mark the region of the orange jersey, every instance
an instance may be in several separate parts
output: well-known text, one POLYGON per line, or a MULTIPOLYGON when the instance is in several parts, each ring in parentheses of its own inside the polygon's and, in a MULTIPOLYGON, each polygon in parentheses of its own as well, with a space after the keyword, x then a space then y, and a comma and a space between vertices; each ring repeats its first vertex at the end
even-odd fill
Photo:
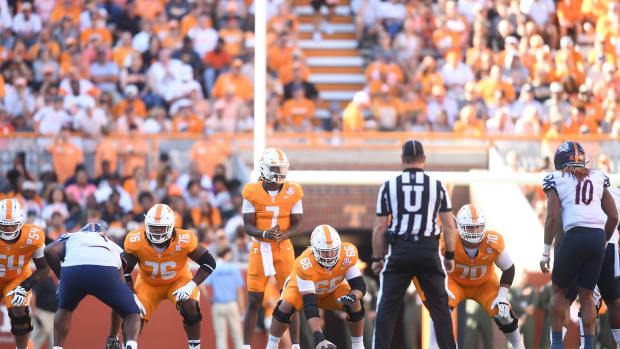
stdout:
POLYGON ((345 277, 350 268, 355 266, 358 260, 358 252, 356 246, 350 243, 343 242, 340 249, 340 256, 338 261, 332 269, 328 270, 321 266, 315 258, 311 248, 307 248, 296 260, 286 288, 291 287, 299 288, 297 278, 314 282, 316 295, 321 295, 331 293, 341 284, 345 281, 345 277))
POLYGON ((124 244, 125 251, 130 254, 134 255, 138 260, 139 268, 139 276, 147 283, 151 285, 158 286, 171 284, 182 277, 192 279, 188 263, 188 254, 195 250, 198 244, 197 239, 193 232, 176 228, 168 247, 162 252, 157 251, 147 240, 144 229, 139 229, 131 232, 127 234, 124 244))
POLYGON ((45 234, 41 228, 35 225, 28 224, 24 224, 21 229, 21 235, 15 243, 7 244, 4 240, 0 240, 0 282, 14 279, 18 277, 24 279, 30 276, 32 273, 30 269, 30 261, 37 250, 45 246, 45 234))
MULTIPOLYGON (((293 206, 299 202, 303 196, 303 191, 300 185, 296 183, 284 182, 280 191, 275 197, 271 197, 269 193, 262 187, 262 180, 255 183, 249 183, 244 186, 242 194, 243 198, 249 202, 254 206, 254 211, 256 214, 256 227, 261 230, 269 230, 279 224, 281 231, 287 231, 291 226, 290 217, 293 206)), ((272 243, 274 241, 267 239, 258 239, 260 241, 272 243)))
MULTIPOLYGON (((464 248, 460 237, 456 238, 455 257, 455 270, 449 274, 449 278, 461 286, 466 287, 474 287, 479 286, 487 282, 490 278, 495 276, 495 268, 494 264, 504 249, 504 241, 502 235, 494 231, 487 230, 485 237, 480 244, 478 253, 473 259, 468 255, 464 248)), ((445 246, 442 239, 442 253, 445 252, 445 246)))

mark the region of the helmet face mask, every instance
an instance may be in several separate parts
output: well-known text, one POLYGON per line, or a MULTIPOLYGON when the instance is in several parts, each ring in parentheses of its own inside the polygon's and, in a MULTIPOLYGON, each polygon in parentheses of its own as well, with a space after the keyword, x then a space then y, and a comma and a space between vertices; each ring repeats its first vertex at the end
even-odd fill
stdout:
POLYGON ((288 172, 289 162, 284 152, 279 149, 273 148, 267 148, 263 153, 260 162, 260 176, 263 181, 273 183, 284 183, 286 177, 288 172))
POLYGON ((318 263, 325 268, 330 268, 336 265, 339 259, 341 246, 341 241, 338 233, 335 229, 328 225, 320 225, 314 229, 311 238, 311 246, 313 254, 318 263))
POLYGON ((5 241, 12 241, 19 237, 24 221, 24 215, 20 202, 14 199, 7 199, 0 201, 0 238, 5 241))
POLYGON ((478 244, 484 239, 486 231, 486 218, 482 212, 474 205, 470 204, 462 207, 457 214, 456 221, 459 234, 462 240, 472 244, 478 244))
POLYGON ((173 232, 176 218, 173 211, 169 206, 162 204, 158 204, 149 209, 145 218, 145 235, 149 241, 155 244, 162 244, 171 239, 173 232))

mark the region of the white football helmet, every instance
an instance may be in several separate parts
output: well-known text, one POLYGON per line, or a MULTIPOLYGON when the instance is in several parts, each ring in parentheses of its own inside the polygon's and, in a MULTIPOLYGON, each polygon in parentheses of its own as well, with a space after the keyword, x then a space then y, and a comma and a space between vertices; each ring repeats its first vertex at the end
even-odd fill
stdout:
POLYGON ((152 243, 159 244, 169 241, 172 236, 175 224, 175 215, 172 209, 168 205, 162 204, 156 204, 148 211, 145 218, 146 236, 152 243), (157 228, 162 227, 164 228, 157 228))
POLYGON ((259 164, 260 168, 260 176, 263 181, 268 182, 284 183, 288 170, 289 162, 284 152, 277 148, 268 148, 263 151, 259 164))
POLYGON ((19 235, 24 222, 24 215, 22 207, 18 200, 14 199, 5 199, 0 202, 0 237, 2 240, 9 241, 14 240, 19 235))
POLYGON ((332 227, 326 224, 323 224, 316 227, 313 231, 310 238, 312 251, 318 263, 327 268, 332 267, 337 263, 339 258, 341 245, 341 240, 337 231, 332 227))
POLYGON ((480 243, 484 238, 486 230, 486 218, 481 210, 476 205, 468 204, 461 207, 457 214, 456 221, 460 237, 464 240, 471 243, 480 243))

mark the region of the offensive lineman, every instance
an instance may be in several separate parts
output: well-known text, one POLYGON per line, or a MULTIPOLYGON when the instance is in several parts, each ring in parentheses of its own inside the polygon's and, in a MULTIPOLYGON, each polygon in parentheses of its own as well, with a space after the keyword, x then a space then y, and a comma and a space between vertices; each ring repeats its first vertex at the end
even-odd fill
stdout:
MULTIPOLYGON (((459 234, 456 242, 455 255, 455 270, 448 274, 449 304, 451 309, 455 309, 463 300, 472 299, 481 305, 494 320, 514 349, 524 349, 518 325, 518 320, 512 311, 507 296, 515 275, 515 267, 511 258, 505 248, 503 236, 495 231, 486 231, 486 217, 478 207, 472 204, 468 204, 461 207, 456 217, 456 222, 459 234), (503 271, 499 280, 498 280, 494 270, 495 265, 503 271)), ((442 249, 446 248, 442 239, 442 249)), ((434 342, 428 347, 435 347, 434 342)), ((434 341, 434 331, 431 325, 434 341)))
POLYGON ((600 171, 586 168, 585 153, 580 144, 568 141, 561 144, 556 151, 554 161, 556 171, 546 176, 543 182, 543 189, 547 196, 547 213, 544 230, 544 251, 540 262, 541 272, 549 273, 550 252, 555 233, 563 229, 565 235, 554 259, 552 278, 552 294, 549 307, 551 321, 552 337, 551 349, 563 349, 562 327, 565 315, 567 290, 575 280, 580 301, 584 333, 584 349, 594 348, 594 337, 596 321, 596 309, 593 299, 593 290, 598 280, 604 260, 606 243, 612 236, 618 222, 618 212, 612 196, 607 189, 610 185, 608 177, 600 171))
POLYGON ((27 348, 29 333, 33 330, 29 308, 31 290, 41 277, 49 273, 49 268, 44 256, 44 246, 45 234, 37 225, 24 224, 24 215, 20 203, 15 199, 0 200, 0 286, 11 324, 11 332, 15 337, 16 344, 18 349, 23 349, 27 348), (30 262, 31 258, 36 266, 36 270, 33 274, 30 269, 30 262))
MULTIPOLYGON (((125 240, 123 256, 127 262, 124 272, 127 284, 135 293, 143 324, 147 322, 161 301, 167 299, 173 303, 183 318, 183 325, 188 337, 188 344, 190 349, 200 349, 200 323, 202 319, 199 304, 199 291, 197 287, 215 270, 216 262, 209 252, 199 244, 193 232, 175 228, 175 215, 172 209, 164 204, 157 204, 147 211, 145 219, 145 229, 140 229, 128 233, 125 240), (188 259, 192 259, 200 266, 196 274, 192 276, 188 263, 188 259), (134 285, 131 274, 137 263, 139 267, 138 276, 134 285)), ((116 336, 120 323, 117 318, 112 324, 107 346, 112 348, 117 342, 116 336)))
POLYGON ((319 316, 319 307, 328 310, 342 310, 348 314, 347 318, 351 335, 352 349, 364 349, 363 338, 364 309, 362 299, 366 290, 366 286, 360 271, 356 266, 358 258, 357 248, 351 243, 341 243, 338 232, 329 225, 324 224, 316 227, 313 231, 311 237, 311 246, 304 251, 295 261, 294 266, 274 311, 268 342, 266 349, 277 349, 281 337, 287 327, 294 312, 304 310, 316 349, 330 349, 335 347, 332 343, 326 340, 321 330, 321 324, 319 316))
MULTIPOLYGON (((289 165, 288 159, 282 150, 274 148, 268 148, 263 152, 260 162, 260 178, 258 182, 246 184, 243 189, 243 216, 245 232, 253 239, 248 266, 247 282, 248 290, 248 306, 244 322, 244 349, 249 349, 256 323, 259 310, 262 304, 265 288, 270 276, 274 275, 281 291, 286 279, 289 275, 295 261, 293 246, 289 239, 302 233, 301 228, 303 212, 302 202, 303 192, 299 184, 285 181, 289 165)), ((292 349, 299 349, 299 321, 296 313, 292 320, 290 328, 291 339, 293 343, 292 349)))

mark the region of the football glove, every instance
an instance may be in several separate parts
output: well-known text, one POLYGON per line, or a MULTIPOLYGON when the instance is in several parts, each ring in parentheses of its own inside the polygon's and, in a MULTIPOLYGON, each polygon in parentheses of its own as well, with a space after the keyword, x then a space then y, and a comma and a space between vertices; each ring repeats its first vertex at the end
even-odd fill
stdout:
POLYGON ((190 297, 194 290, 197 286, 195 282, 191 279, 189 282, 172 293, 172 294, 176 296, 176 302, 184 301, 190 298, 190 297))
POLYGON ((136 303, 139 309, 141 318, 143 318, 146 314, 147 313, 145 308, 138 298, 137 295, 134 294, 134 300, 136 303))
POLYGON ((510 318, 510 306, 508 302, 507 297, 508 289, 505 287, 500 287, 499 292, 498 290, 498 295, 495 299, 492 304, 491 309, 498 308, 498 316, 502 318, 510 318))
POLYGON ((324 340, 317 345, 316 345, 315 349, 336 349, 336 346, 332 343, 327 340, 324 340))
POLYGON ((354 304, 357 299, 355 295, 356 294, 350 293, 348 294, 346 294, 338 298, 336 302, 341 304, 350 306, 354 304))
POLYGON ((13 307, 18 307, 23 306, 26 301, 26 299, 29 291, 20 285, 15 288, 9 292, 8 291, 7 296, 13 296, 11 303, 13 307))

